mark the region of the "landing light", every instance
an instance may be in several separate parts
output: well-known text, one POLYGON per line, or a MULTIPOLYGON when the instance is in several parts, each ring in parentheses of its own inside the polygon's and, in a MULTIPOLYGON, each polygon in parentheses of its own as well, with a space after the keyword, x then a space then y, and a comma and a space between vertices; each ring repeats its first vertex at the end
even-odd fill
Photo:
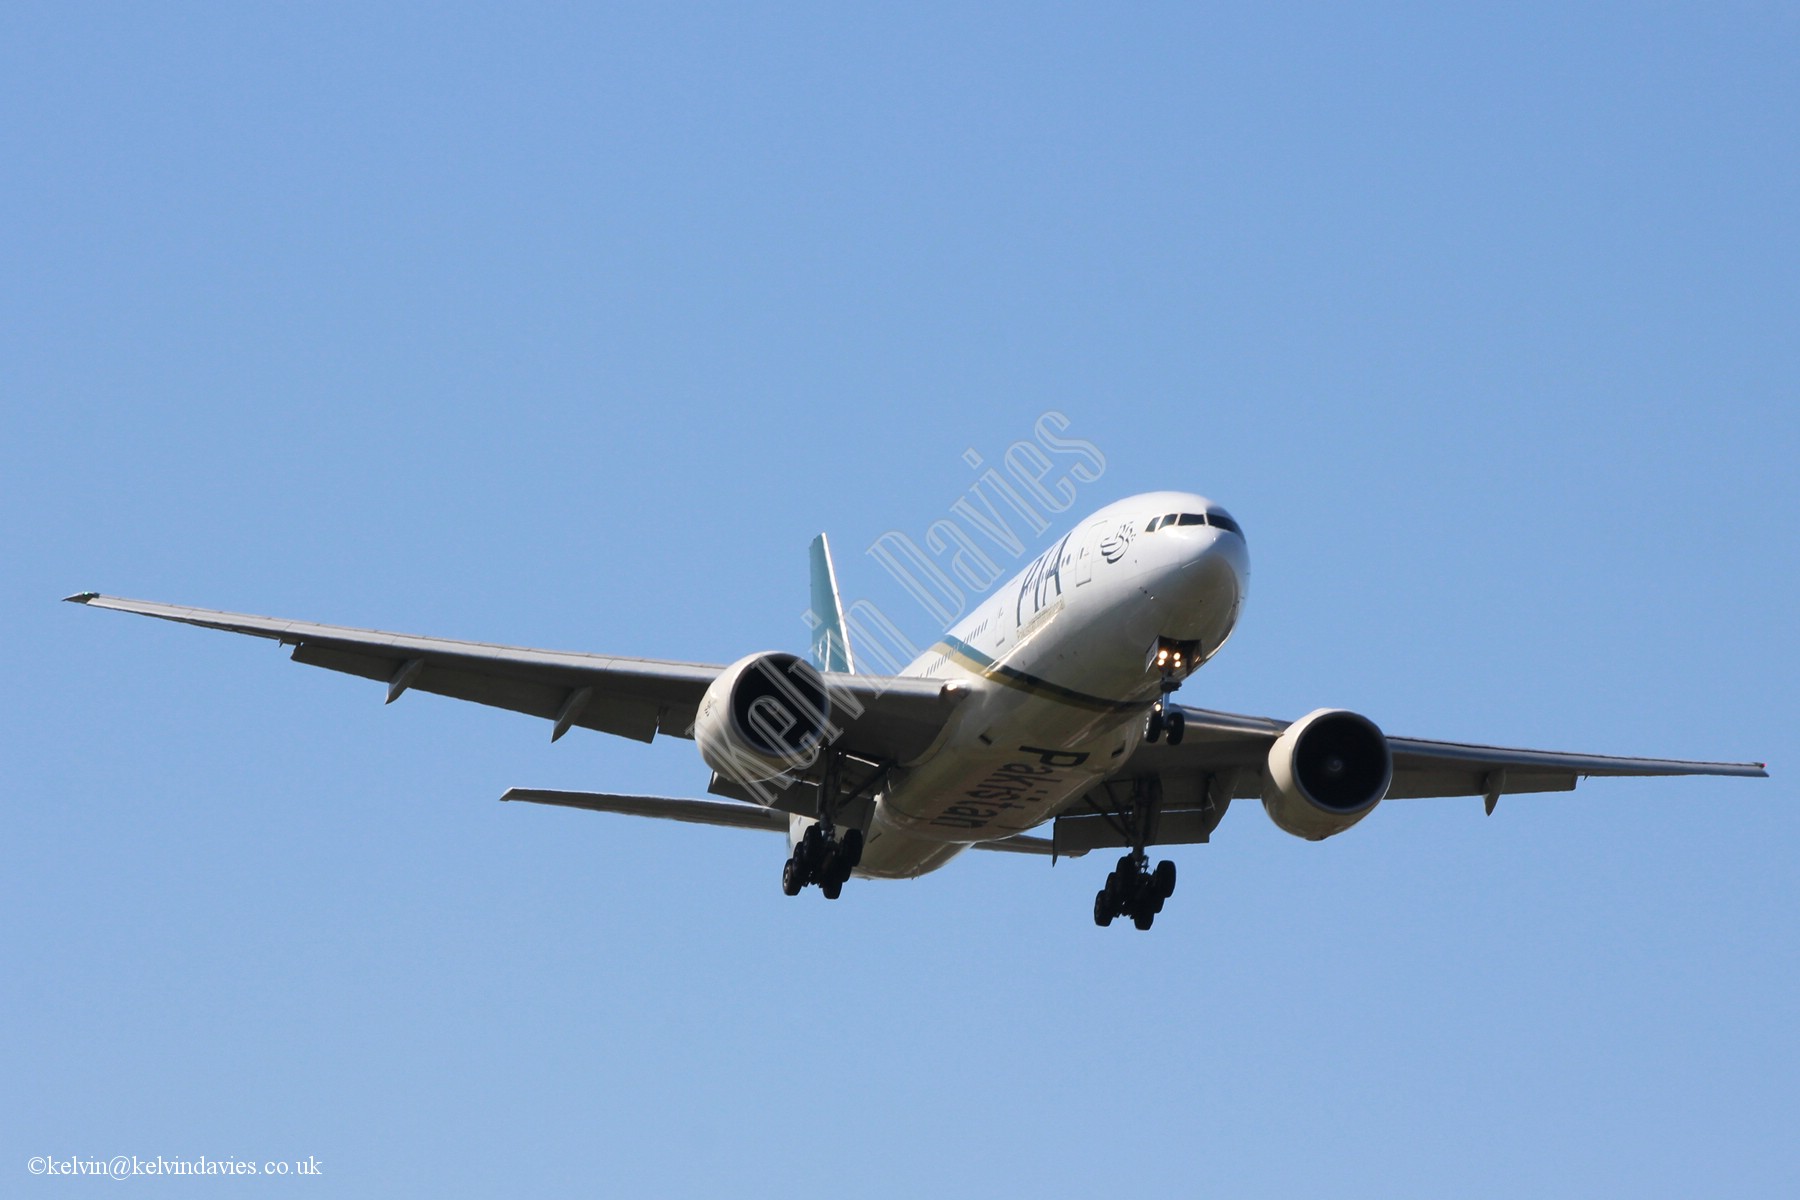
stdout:
POLYGON ((1163 673, 1166 678, 1184 674, 1202 659, 1200 644, 1196 641, 1183 641, 1167 637, 1159 637, 1149 648, 1144 661, 1146 670, 1154 669, 1163 673))

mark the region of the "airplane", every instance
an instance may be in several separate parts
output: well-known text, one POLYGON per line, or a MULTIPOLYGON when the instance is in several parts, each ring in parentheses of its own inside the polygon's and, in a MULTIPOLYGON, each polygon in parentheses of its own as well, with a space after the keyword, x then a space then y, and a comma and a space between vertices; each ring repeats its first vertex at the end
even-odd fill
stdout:
POLYGON ((1148 861, 1151 847, 1206 843, 1233 800, 1258 799, 1280 830, 1314 842, 1348 831, 1386 799, 1481 796, 1490 816, 1502 795, 1573 790, 1578 778, 1701 775, 1767 777, 1765 763, 1688 761, 1566 753, 1389 737, 1365 714, 1322 707, 1292 722, 1177 705, 1172 694, 1227 643, 1246 599, 1250 570, 1245 532, 1227 511, 1199 494, 1162 490, 1117 500, 1082 520, 897 674, 858 672, 826 536, 811 543, 812 656, 762 650, 726 666, 511 647, 315 624, 80 593, 68 601, 274 640, 293 647, 292 660, 385 683, 389 703, 416 689, 548 719, 553 743, 577 726, 647 743, 659 735, 691 738, 711 773, 711 800, 514 788, 500 799, 784 833, 788 846, 781 886, 790 897, 811 884, 835 901, 849 878, 906 879, 935 871, 968 849, 1075 858, 1097 850, 1124 850, 1093 901, 1096 925, 1122 918, 1147 931, 1176 887, 1175 863, 1148 861))

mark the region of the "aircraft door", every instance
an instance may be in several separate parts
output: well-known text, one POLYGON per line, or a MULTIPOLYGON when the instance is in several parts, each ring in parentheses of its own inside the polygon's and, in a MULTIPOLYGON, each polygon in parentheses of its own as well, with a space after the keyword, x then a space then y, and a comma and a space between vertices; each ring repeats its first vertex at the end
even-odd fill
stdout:
POLYGON ((1074 581, 1077 586, 1090 582, 1092 577, 1093 561, 1100 535, 1101 523, 1096 522, 1088 526, 1082 533, 1073 566, 1074 581))

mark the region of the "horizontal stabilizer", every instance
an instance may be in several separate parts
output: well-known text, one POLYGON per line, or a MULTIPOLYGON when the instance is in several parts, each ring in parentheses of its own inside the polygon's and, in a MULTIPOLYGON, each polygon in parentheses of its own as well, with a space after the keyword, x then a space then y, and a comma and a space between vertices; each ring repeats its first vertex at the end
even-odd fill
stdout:
POLYGON ((615 794, 514 788, 500 797, 504 801, 520 801, 712 825, 754 829, 785 833, 789 824, 788 813, 744 803, 725 802, 615 794))
MULTIPOLYGON (((1057 850, 1051 838, 1026 835, 1016 835, 1003 839, 974 843, 970 849, 1037 855, 1051 857, 1057 856, 1057 850)), ((1073 851, 1063 850, 1059 856, 1066 858, 1078 857, 1087 851, 1083 849, 1073 851)))
MULTIPOLYGON (((617 794, 514 788, 506 792, 501 799, 666 819, 708 825, 755 829, 786 833, 789 827, 788 813, 751 804, 617 794)), ((1054 852, 1051 839, 1024 835, 973 844, 972 849, 1051 856, 1054 852)), ((1062 857, 1076 857, 1085 850, 1064 851, 1062 857)))

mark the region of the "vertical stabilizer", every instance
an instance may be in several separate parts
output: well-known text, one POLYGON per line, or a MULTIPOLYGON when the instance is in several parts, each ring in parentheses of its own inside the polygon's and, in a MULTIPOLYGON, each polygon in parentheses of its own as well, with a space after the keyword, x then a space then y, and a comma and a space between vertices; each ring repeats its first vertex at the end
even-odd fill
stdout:
POLYGON ((822 671, 854 673, 854 662, 845 627, 842 607, 826 535, 821 532, 810 546, 810 609, 807 622, 811 627, 811 656, 813 664, 822 671))

